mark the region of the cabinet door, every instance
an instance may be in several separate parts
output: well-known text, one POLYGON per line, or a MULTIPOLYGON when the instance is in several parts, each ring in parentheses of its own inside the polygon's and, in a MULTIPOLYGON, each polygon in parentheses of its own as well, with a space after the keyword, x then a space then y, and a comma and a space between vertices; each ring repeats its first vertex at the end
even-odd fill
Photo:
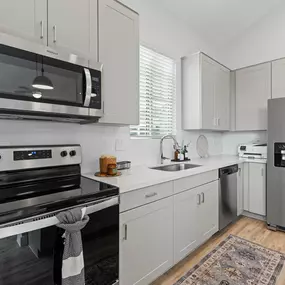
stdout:
POLYGON ((198 223, 197 225, 198 218, 198 214, 199 200, 200 198, 198 193, 199 187, 181 193, 174 196, 174 263, 177 263, 191 252, 197 247, 198 229, 198 223))
POLYGON ((48 0, 48 45, 57 50, 62 50, 66 52, 74 53, 79 56, 86 57, 92 59, 97 59, 97 0, 83 0, 79 1, 75 0, 48 0))
POLYGON ((281 98, 285 97, 285 79, 284 81, 285 75, 285 59, 282 59, 272 62, 272 98, 281 98))
POLYGON ((249 166, 249 211, 253 213, 265 216, 266 214, 266 164, 254 163, 250 163, 249 166))
POLYGON ((236 130, 240 131, 247 130, 267 130, 267 100, 271 98, 271 63, 266 63, 255 66, 243 69, 236 71, 236 130))
POLYGON ((216 129, 219 130, 229 130, 230 128, 230 71, 217 63, 216 66, 215 90, 215 109, 216 125, 216 129))
POLYGON ((199 187, 199 192, 201 195, 201 204, 198 209, 198 216, 197 223, 199 227, 198 231, 200 237, 199 242, 202 243, 210 238, 214 234, 218 231, 219 219, 219 201, 218 180, 210 183, 203 185, 199 187))
POLYGON ((105 123, 139 125, 139 38, 138 15, 116 1, 110 0, 101 0, 99 3, 99 61, 103 63, 103 73, 102 88, 104 96, 104 117, 99 121, 105 123))
POLYGON ((0 32, 23 38, 30 41, 46 44, 47 42, 47 0, 2 0, 0 3, 0 32))
POLYGON ((237 212, 238 216, 242 214, 243 212, 244 207, 243 206, 243 198, 244 200, 243 193, 243 176, 244 178, 243 164, 239 164, 238 167, 237 184, 237 212))
POLYGON ((202 76, 201 81, 202 103, 202 129, 207 129, 211 130, 216 128, 215 107, 215 77, 216 63, 212 60, 202 54, 201 66, 202 70, 201 72, 202 76))
POLYGON ((243 207, 245 211, 249 211, 249 163, 245 162, 243 166, 243 207))
POLYGON ((161 275, 173 265, 173 197, 171 197, 120 214, 120 284, 129 285, 137 284, 138 285, 145 285, 149 284, 161 275))

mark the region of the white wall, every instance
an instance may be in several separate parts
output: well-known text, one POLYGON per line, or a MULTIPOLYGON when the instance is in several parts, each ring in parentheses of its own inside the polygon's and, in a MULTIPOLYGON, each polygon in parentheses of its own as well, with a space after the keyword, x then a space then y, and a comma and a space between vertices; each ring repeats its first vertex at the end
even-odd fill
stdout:
POLYGON ((189 26, 180 21, 179 19, 171 15, 167 10, 160 6, 153 0, 121 0, 119 1, 132 8, 140 14, 140 37, 142 43, 172 58, 178 59, 185 55, 194 53, 198 51, 203 51, 213 57, 218 53, 213 49, 211 44, 205 41, 191 30, 189 30, 189 26))
POLYGON ((223 60, 225 65, 232 69, 236 69, 280 58, 285 56, 285 2, 275 11, 267 15, 251 27, 244 33, 237 38, 228 45, 224 47, 223 54, 223 60))
MULTIPOLYGON (((224 47, 223 53, 223 63, 233 70, 236 69, 252 65, 285 57, 285 5, 279 7, 279 9, 263 18, 251 27, 244 33, 237 38, 228 45, 224 47)), ((241 143, 247 143, 255 141, 267 142, 267 132, 263 131, 258 132, 243 132, 225 133, 223 136, 223 153, 230 154, 237 154, 237 146, 241 143)))
MULTIPOLYGON (((26 145, 49 144, 64 144, 77 143, 82 145, 83 151, 83 171, 95 171, 98 167, 98 159, 101 154, 112 154, 117 155, 119 160, 125 159, 130 160, 135 164, 151 164, 158 163, 159 159, 159 140, 155 139, 130 139, 128 127, 123 127, 88 125, 82 126, 74 124, 51 123, 18 121, 1 121, 0 122, 0 145, 26 145), (117 139, 121 140, 123 145, 124 151, 116 151, 115 144, 117 139)), ((177 91, 177 123, 178 127, 177 136, 180 142, 184 137, 186 142, 192 142, 192 146, 190 149, 190 156, 197 156, 195 145, 199 132, 181 132, 181 92, 179 70, 179 58, 188 53, 193 53, 199 50, 203 50, 207 52, 211 55, 215 53, 210 50, 210 45, 206 44, 181 23, 157 7, 150 6, 148 1, 138 0, 134 1, 130 0, 125 0, 124 2, 134 8, 141 14, 140 21, 140 34, 142 43, 178 60, 177 91)), ((222 151, 222 134, 205 133, 209 140, 209 146, 210 154, 220 154, 222 151)), ((173 155, 172 142, 168 140, 165 147, 165 155, 169 156, 173 155)))
POLYGON ((267 132, 265 131, 256 131, 254 132, 238 132, 224 133, 222 138, 223 142, 223 154, 227 154, 236 155, 237 153, 237 148, 239 144, 257 142, 263 142, 261 143, 267 142, 267 132))

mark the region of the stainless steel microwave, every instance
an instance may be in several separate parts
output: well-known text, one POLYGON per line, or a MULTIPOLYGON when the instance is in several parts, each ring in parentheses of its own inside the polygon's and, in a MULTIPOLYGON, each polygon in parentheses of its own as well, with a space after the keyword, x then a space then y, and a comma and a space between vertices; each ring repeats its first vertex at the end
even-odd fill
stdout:
POLYGON ((77 56, 72 54, 67 54, 64 56, 59 56, 58 52, 46 47, 34 45, 27 46, 23 40, 15 44, 14 40, 8 46, 6 43, 11 37, 6 36, 4 45, 2 39, 3 35, 0 35, 0 118, 5 119, 25 119, 50 120, 74 122, 90 122, 97 121, 103 114, 103 106, 101 82, 102 64, 98 63, 92 65, 92 69, 88 67, 88 60, 84 61, 78 60, 77 56))

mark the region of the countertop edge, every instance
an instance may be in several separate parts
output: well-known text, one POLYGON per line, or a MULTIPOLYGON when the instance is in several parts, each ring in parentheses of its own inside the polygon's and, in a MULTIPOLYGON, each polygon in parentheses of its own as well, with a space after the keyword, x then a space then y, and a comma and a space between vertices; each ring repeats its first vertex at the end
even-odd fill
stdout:
MULTIPOLYGON (((122 171, 122 176, 120 177, 103 178, 94 176, 94 173, 83 173, 82 176, 91 179, 113 185, 120 189, 120 195, 148 187, 177 180, 215 170, 235 164, 242 164, 246 162, 253 163, 261 163, 265 164, 267 160, 263 160, 240 158, 237 156, 223 155, 213 156, 209 158, 203 159, 194 159, 185 163, 201 164, 201 167, 197 168, 180 171, 172 173, 162 171, 157 173, 158 177, 153 178, 152 176, 149 180, 148 174, 155 174, 151 171, 160 171, 158 170, 151 169, 145 165, 138 166, 134 166, 131 170, 122 171), (136 176, 141 178, 145 176, 145 180, 140 182, 135 180, 136 176), (124 182, 122 179, 123 176, 124 182)), ((155 165, 150 166, 155 168, 155 165)))

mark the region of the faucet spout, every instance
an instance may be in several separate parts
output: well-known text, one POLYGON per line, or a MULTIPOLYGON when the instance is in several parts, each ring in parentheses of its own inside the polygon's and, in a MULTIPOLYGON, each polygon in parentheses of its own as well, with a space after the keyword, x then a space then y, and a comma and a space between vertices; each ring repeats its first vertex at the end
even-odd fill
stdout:
POLYGON ((164 157, 163 152, 163 142, 165 139, 169 139, 168 138, 173 140, 174 144, 174 148, 179 147, 178 143, 176 139, 173 135, 166 135, 162 137, 160 141, 160 154, 161 164, 163 164, 163 162, 165 159, 169 159, 166 157, 164 157))

